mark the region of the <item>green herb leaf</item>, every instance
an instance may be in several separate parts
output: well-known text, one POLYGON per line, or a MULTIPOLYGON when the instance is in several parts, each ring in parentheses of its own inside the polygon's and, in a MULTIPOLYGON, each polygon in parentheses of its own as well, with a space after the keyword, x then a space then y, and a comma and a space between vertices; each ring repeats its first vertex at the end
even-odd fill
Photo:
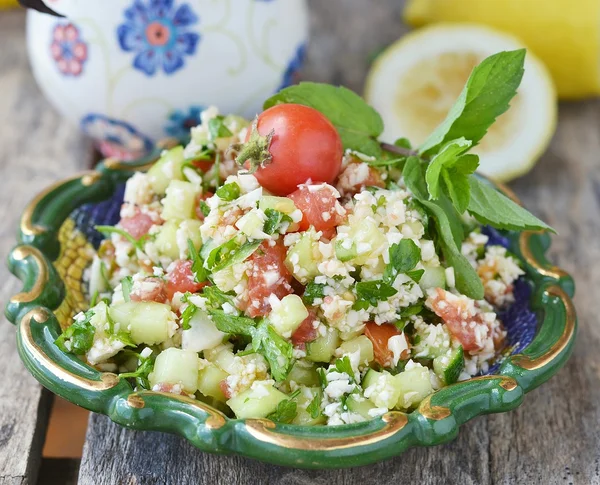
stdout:
POLYGON ((424 269, 418 269, 420 270, 415 270, 406 272, 407 276, 409 276, 414 282, 419 283, 424 273, 424 269))
POLYGON ((322 397, 321 392, 316 392, 313 399, 307 407, 306 410, 310 415, 313 419, 317 419, 321 414, 321 407, 322 397))
POLYGON ((451 200, 453 205, 459 214, 463 214, 467 209, 470 199, 470 191, 468 178, 465 174, 458 173, 451 169, 444 171, 442 175, 444 182, 445 190, 451 200))
POLYGON ((337 372, 342 373, 346 373, 350 378, 353 382, 355 379, 355 375, 349 358, 347 355, 343 357, 336 359, 334 364, 337 372))
POLYGON ((197 283, 202 283, 208 280, 208 272, 204 266, 204 262, 201 257, 192 240, 188 239, 187 241, 188 245, 188 249, 189 257, 192 262, 191 270, 194 276, 194 281, 197 283))
POLYGON ((207 203, 203 200, 200 200, 198 203, 202 214, 206 217, 210 214, 210 208, 207 203))
POLYGON ((271 208, 267 208, 264 212, 265 212, 266 220, 264 224, 263 231, 267 234, 271 235, 278 231, 279 227, 282 223, 287 222, 291 223, 292 219, 287 215, 281 212, 271 208))
POLYGON ((382 117, 358 95, 347 88, 318 83, 304 82, 284 89, 264 102, 264 109, 283 103, 294 103, 311 107, 319 111, 327 117, 337 129, 343 142, 344 148, 353 150, 368 155, 378 157, 381 153, 381 148, 377 139, 384 129, 382 117))
POLYGON ((135 238, 125 231, 119 228, 112 226, 106 226, 100 225, 95 227, 96 230, 106 236, 108 236, 113 233, 119 234, 131 243, 135 247, 143 252, 143 247, 149 236, 145 235, 138 239, 135 238))
POLYGON ((459 157, 471 147, 472 142, 462 137, 446 143, 434 157, 428 165, 426 172, 426 179, 428 191, 432 199, 438 199, 440 195, 440 187, 442 179, 442 175, 447 169, 454 165, 459 157))
POLYGON ((122 290, 123 296, 125 302, 129 302, 133 284, 133 280, 131 276, 125 276, 121 281, 122 290))
POLYGON ((326 284, 318 284, 313 281, 308 283, 305 288, 304 293, 302 297, 304 302, 308 305, 313 305, 316 299, 321 299, 325 297, 324 291, 326 284))
POLYGON ((430 155, 436 153, 444 143, 462 136, 476 145, 496 119, 509 108, 509 103, 516 93, 524 72, 525 48, 520 50, 501 52, 487 58, 473 70, 462 92, 445 119, 419 148, 419 154, 430 155))
POLYGON ((214 118, 210 119, 208 123, 208 130, 210 139, 214 141, 218 138, 228 138, 233 136, 233 134, 227 127, 224 123, 225 116, 219 115, 214 118))
POLYGON ((287 424, 291 423, 297 414, 297 403, 293 400, 300 394, 300 389, 291 394, 288 399, 279 402, 275 410, 267 416, 267 419, 270 419, 276 422, 287 424))
POLYGON ((190 321, 195 314, 197 310, 197 307, 192 304, 190 302, 181 315, 182 329, 184 330, 188 330, 191 328, 190 321))
POLYGON ((233 315, 224 312, 223 310, 215 309, 208 312, 218 330, 228 334, 239 335, 252 336, 254 332, 257 322, 250 318, 233 315))
POLYGON ((225 184, 220 187, 216 190, 216 195, 220 198, 225 201, 232 201, 236 199, 240 196, 241 192, 240 186, 237 183, 233 182, 231 183, 225 184))
POLYGON ((355 286, 355 290, 359 299, 367 302, 373 306, 377 306, 379 301, 383 301, 397 294, 397 290, 387 283, 381 280, 374 280, 376 281, 358 282, 355 286))
POLYGON ((370 306, 369 302, 362 300, 358 300, 356 301, 355 301, 352 307, 352 309, 357 311, 364 310, 368 310, 369 306, 370 306))
POLYGON ((418 315, 423 309, 423 303, 418 303, 402 309, 400 313, 401 318, 406 318, 411 316, 418 315))
MULTIPOLYGON (((409 157, 403 173, 405 183, 408 188, 434 219, 441 248, 447 263, 455 268, 456 288, 465 295, 476 300, 483 299, 484 295, 483 285, 477 273, 466 258, 462 255, 455 239, 452 224, 460 224, 460 219, 452 212, 450 218, 445 210, 436 202, 428 200, 428 195, 426 187, 425 176, 421 162, 417 157, 409 157)), ((453 211, 453 207, 450 205, 449 211, 453 211)))
POLYGON ((241 245, 234 238, 219 246, 211 251, 206 261, 205 266, 212 272, 216 272, 224 269, 234 264, 240 263, 242 262, 255 252, 255 251, 261 244, 263 240, 249 241, 241 245))
POLYGON ((202 296, 207 299, 209 306, 215 309, 219 309, 226 303, 230 304, 233 307, 235 307, 233 296, 222 291, 216 286, 206 286, 202 292, 202 296))
POLYGON ((469 176, 469 184, 471 192, 471 198, 467 210, 472 215, 481 223, 491 225, 499 229, 516 230, 547 230, 555 232, 555 230, 501 193, 490 185, 474 176, 469 176))
POLYGON ((89 310, 84 313, 85 318, 82 321, 76 320, 55 340, 55 343, 62 351, 79 355, 83 355, 92 348, 96 328, 89 322, 95 313, 93 310, 89 310), (67 340, 69 343, 68 347, 66 344, 67 340))
POLYGON ((421 258, 421 250, 412 239, 403 239, 397 244, 393 244, 389 250, 390 262, 386 267, 384 271, 383 281, 389 284, 393 284, 398 274, 402 274, 412 270, 419 262, 421 258))
POLYGON ((267 320, 263 320, 256 328, 251 327, 252 346, 256 352, 264 356, 268 362, 270 367, 271 373, 275 380, 279 382, 286 378, 291 368, 293 356, 293 349, 291 343, 279 335, 272 326, 268 324, 267 320))

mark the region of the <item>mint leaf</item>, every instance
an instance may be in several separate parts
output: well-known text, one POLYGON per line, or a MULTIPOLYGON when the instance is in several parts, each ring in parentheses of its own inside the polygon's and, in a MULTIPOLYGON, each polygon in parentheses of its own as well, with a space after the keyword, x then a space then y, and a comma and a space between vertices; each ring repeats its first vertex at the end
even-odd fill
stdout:
POLYGON ((279 402, 275 410, 267 416, 267 419, 281 423, 287 424, 291 423, 297 414, 297 404, 294 400, 300 393, 300 389, 298 389, 288 397, 289 398, 279 402))
POLYGON ((455 237, 457 230, 452 228, 461 224, 451 204, 445 211, 438 202, 428 200, 425 178, 420 160, 416 157, 409 157, 403 173, 404 180, 407 187, 430 214, 434 219, 440 245, 447 263, 454 268, 456 281, 456 288, 465 295, 476 300, 483 299, 484 295, 483 285, 478 275, 469 262, 461 253, 455 237))
POLYGON ((320 284, 311 282, 306 285, 302 298, 307 305, 313 305, 316 299, 321 299, 325 297, 324 291, 325 287, 325 284, 320 284))
POLYGON ((192 262, 191 270, 194 276, 194 281, 197 283, 202 283, 208 280, 208 273, 204 266, 204 262, 201 257, 199 253, 196 249, 192 240, 188 238, 188 248, 189 256, 192 262))
POLYGON ((452 170, 447 170, 443 172, 443 179, 446 191, 458 213, 463 214, 467 209, 470 199, 470 189, 467 175, 455 172, 452 170))
POLYGON ((225 117, 223 115, 219 115, 208 121, 208 128, 209 136, 211 140, 215 140, 218 138, 225 138, 232 137, 233 133, 228 129, 224 122, 225 117))
POLYGON ((216 190, 216 195, 221 199, 225 201, 232 201, 236 199, 240 196, 241 192, 240 186, 237 183, 234 182, 223 185, 216 190))
POLYGON ((368 155, 378 157, 381 153, 381 148, 377 139, 383 131, 384 127, 381 116, 358 95, 349 89, 320 83, 304 82, 284 89, 267 100, 264 104, 264 109, 283 103, 294 103, 311 107, 319 111, 328 118, 338 131, 342 140, 345 149, 350 149, 368 155))
POLYGON ((264 319, 256 328, 251 328, 252 344, 253 349, 265 357, 269 364, 272 376, 276 381, 280 382, 286 378, 291 368, 293 356, 293 349, 291 343, 279 335, 269 323, 264 319))
POLYGON ((381 280, 374 280, 376 281, 358 282, 355 286, 355 290, 359 300, 367 302, 373 306, 377 306, 379 301, 383 301, 393 296, 397 293, 397 290, 390 285, 381 280))
POLYGON ((133 282, 133 280, 131 276, 127 276, 122 279, 121 282, 123 298, 125 302, 129 302, 130 300, 130 294, 132 290, 133 282))
POLYGON ((431 161, 428 165, 426 172, 427 189, 432 199, 437 199, 440 195, 440 185, 442 174, 446 171, 446 167, 454 165, 459 157, 471 147, 472 142, 462 137, 461 138, 451 141, 444 145, 431 161))
POLYGON ((320 391, 317 391, 313 399, 307 407, 306 410, 310 415, 313 419, 317 419, 321 414, 321 408, 322 396, 320 391))
POLYGON ((557 232, 552 228, 504 195, 487 183, 474 176, 469 176, 469 183, 471 194, 471 198, 467 210, 472 215, 481 223, 491 225, 499 229, 516 230, 548 230, 553 232, 557 232))
POLYGON ((389 250, 390 262, 386 267, 384 271, 383 281, 390 284, 394 282, 398 274, 406 273, 414 268, 419 262, 421 258, 421 250, 412 239, 403 239, 397 244, 393 244, 389 250))
POLYGON ((462 92, 445 119, 419 148, 419 154, 430 155, 438 152, 441 146, 448 141, 462 136, 476 145, 486 133, 495 120, 509 108, 509 103, 516 93, 524 72, 525 48, 520 50, 501 52, 491 56, 474 68, 462 92))
POLYGON ((217 309, 208 312, 218 330, 228 334, 239 335, 252 336, 257 322, 250 318, 233 315, 225 313, 223 310, 217 309))
POLYGON ((95 313, 93 310, 89 310, 84 313, 85 318, 82 321, 76 320, 55 340, 55 343, 62 351, 72 353, 76 355, 83 355, 91 349, 93 342, 96 328, 89 322, 95 313))

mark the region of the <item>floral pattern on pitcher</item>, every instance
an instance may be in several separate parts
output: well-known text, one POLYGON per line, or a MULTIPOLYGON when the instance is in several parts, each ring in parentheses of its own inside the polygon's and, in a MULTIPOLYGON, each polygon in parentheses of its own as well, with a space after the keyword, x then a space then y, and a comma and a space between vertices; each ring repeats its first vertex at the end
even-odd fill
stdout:
POLYGON ((134 0, 133 5, 124 12, 126 21, 117 28, 117 36, 121 49, 127 52, 134 52, 133 67, 141 71, 148 76, 154 76, 156 72, 162 70, 169 76, 184 67, 185 62, 184 57, 194 55, 200 39, 200 34, 190 30, 191 26, 198 23, 198 17, 186 2, 176 6, 174 0, 134 0))
POLYGON ((85 63, 88 57, 88 50, 87 45, 82 39, 78 28, 71 23, 64 24, 60 23, 53 28, 50 50, 52 57, 56 63, 57 68, 63 75, 76 77, 82 74, 85 63))
POLYGON ((191 106, 187 111, 181 110, 176 110, 170 113, 168 117, 168 121, 164 129, 167 135, 178 138, 183 138, 189 135, 190 129, 200 124, 201 122, 200 113, 206 108, 199 106, 191 106))
POLYGON ((293 57, 290 61, 283 75, 282 81, 277 90, 278 91, 293 84, 297 82, 297 78, 298 74, 302 67, 305 59, 306 53, 306 44, 302 42, 298 47, 293 57))

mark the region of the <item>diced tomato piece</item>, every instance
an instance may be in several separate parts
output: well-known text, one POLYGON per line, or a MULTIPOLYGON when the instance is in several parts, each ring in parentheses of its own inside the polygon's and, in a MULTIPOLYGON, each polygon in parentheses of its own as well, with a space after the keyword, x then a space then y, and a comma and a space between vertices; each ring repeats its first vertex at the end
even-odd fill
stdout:
POLYGON ((201 206, 200 201, 204 201, 214 195, 212 192, 204 192, 200 194, 199 193, 196 197, 195 204, 195 211, 197 218, 201 221, 205 220, 205 216, 202 210, 201 206))
POLYGON ((313 324, 317 319, 315 311, 313 309, 309 309, 309 314, 308 316, 291 335, 291 340, 294 346, 303 348, 307 342, 310 342, 316 339, 318 335, 316 327, 314 328, 313 324))
POLYGON ((123 217, 119 223, 122 228, 134 238, 137 239, 147 234, 154 223, 150 215, 143 213, 136 207, 135 210, 135 215, 128 217, 123 217))
POLYGON ((443 321, 448 328, 450 332, 461 344, 465 351, 476 351, 482 348, 477 341, 475 326, 483 324, 480 313, 471 314, 466 307, 468 301, 454 296, 441 288, 437 288, 435 297, 430 297, 428 301, 434 311, 443 321))
POLYGON ((248 284, 248 306, 245 311, 250 317, 265 316, 271 311, 271 306, 268 299, 271 294, 275 295, 280 299, 293 292, 291 285, 292 276, 284 263, 287 251, 281 240, 277 242, 274 246, 270 246, 267 242, 263 243, 255 253, 250 257, 251 267, 249 271, 248 284))
POLYGON ((153 390, 159 392, 163 392, 181 395, 186 395, 185 391, 180 387, 180 386, 176 388, 174 384, 166 383, 157 383, 153 389, 153 390))
POLYGON ((161 303, 165 302, 167 298, 165 284, 160 278, 153 277, 149 277, 135 284, 134 288, 130 295, 130 299, 133 301, 142 301, 147 302, 152 301, 161 303))
POLYGON ((214 160, 203 160, 197 159, 199 160, 194 160, 191 162, 193 166, 205 173, 209 171, 213 166, 214 164, 214 160))
POLYGON ((321 186, 311 186, 303 185, 297 190, 288 196, 293 201, 295 205, 303 214, 303 218, 299 223, 301 232, 308 229, 311 225, 318 231, 323 231, 325 236, 329 238, 335 235, 335 227, 342 223, 345 214, 345 210, 341 206, 337 200, 334 188, 325 184, 321 186))
POLYGON ((177 291, 183 293, 188 292, 196 293, 209 284, 209 281, 200 283, 195 282, 194 276, 192 272, 192 261, 188 260, 181 260, 176 263, 174 268, 167 274, 166 292, 169 302, 177 291))
POLYGON ((393 324, 385 324, 379 325, 374 322, 368 322, 365 327, 365 335, 372 341, 375 360, 381 365, 385 367, 389 367, 393 361, 393 352, 388 347, 388 342, 391 337, 402 334, 393 324))

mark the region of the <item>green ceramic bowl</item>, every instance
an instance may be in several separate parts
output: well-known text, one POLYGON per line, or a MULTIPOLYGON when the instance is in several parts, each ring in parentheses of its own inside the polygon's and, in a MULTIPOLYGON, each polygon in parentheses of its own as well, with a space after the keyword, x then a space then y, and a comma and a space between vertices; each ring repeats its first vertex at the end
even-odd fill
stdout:
POLYGON ((206 404, 184 397, 149 391, 136 392, 128 382, 111 373, 101 372, 85 364, 73 355, 64 354, 53 343, 74 313, 86 308, 81 279, 83 270, 89 262, 92 248, 84 235, 76 230, 72 214, 80 205, 109 198, 135 170, 145 170, 155 159, 157 152, 145 159, 127 163, 106 159, 96 170, 56 183, 34 199, 24 213, 21 222, 17 245, 8 258, 9 269, 23 282, 23 291, 12 298, 6 308, 6 315, 17 327, 17 344, 22 361, 39 382, 56 394, 86 409, 107 415, 115 422, 132 429, 163 431, 182 435, 203 451, 226 454, 234 453, 281 465, 312 468, 332 468, 365 465, 400 454, 409 447, 441 444, 456 437, 460 425, 481 414, 501 412, 513 409, 521 403, 525 394, 548 379, 564 365, 572 349, 576 331, 576 314, 571 300, 574 290, 573 281, 565 272, 550 265, 543 255, 550 243, 548 235, 535 233, 507 234, 511 249, 522 261, 532 288, 530 305, 537 315, 537 329, 531 342, 519 353, 508 356, 494 373, 449 386, 431 395, 413 413, 391 412, 365 423, 330 427, 305 427, 278 424, 266 419, 231 419, 206 404))

